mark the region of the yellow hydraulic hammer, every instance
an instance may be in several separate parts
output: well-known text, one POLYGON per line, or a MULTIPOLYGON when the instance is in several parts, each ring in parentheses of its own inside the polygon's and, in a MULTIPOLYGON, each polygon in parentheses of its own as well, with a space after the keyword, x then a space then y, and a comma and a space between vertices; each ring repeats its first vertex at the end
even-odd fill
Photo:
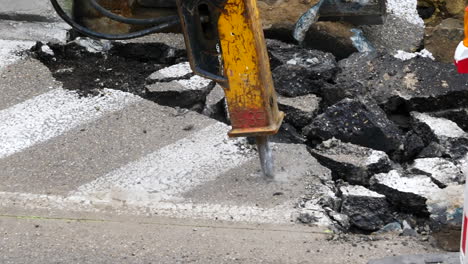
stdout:
POLYGON ((102 15, 112 20, 131 25, 146 25, 148 28, 135 32, 117 35, 93 31, 68 16, 56 0, 50 0, 58 15, 80 33, 96 38, 111 39, 126 39, 138 37, 169 29, 181 23, 192 70, 197 74, 216 81, 224 88, 232 129, 228 134, 232 137, 247 136, 256 138, 263 171, 266 176, 273 177, 273 170, 271 153, 268 143, 268 136, 277 133, 283 120, 284 114, 278 110, 277 100, 271 75, 269 61, 259 15, 255 0, 177 0, 177 6, 179 17, 175 16, 159 17, 148 19, 140 19, 124 17, 114 14, 99 4, 99 0, 82 0, 102 15))
POLYGON ((265 41, 258 10, 256 4, 256 0, 178 0, 178 6, 191 66, 195 73, 216 81, 224 88, 232 129, 228 135, 232 137, 247 136, 256 138, 263 171, 266 176, 272 177, 273 173, 271 152, 268 145, 268 135, 276 134, 281 125, 284 115, 278 108, 276 95, 273 84, 265 41))

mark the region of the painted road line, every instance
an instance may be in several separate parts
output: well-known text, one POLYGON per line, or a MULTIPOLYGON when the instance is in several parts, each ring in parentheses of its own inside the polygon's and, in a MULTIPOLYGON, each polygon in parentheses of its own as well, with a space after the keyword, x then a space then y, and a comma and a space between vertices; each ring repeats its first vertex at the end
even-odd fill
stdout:
POLYGON ((104 89, 102 96, 85 97, 81 97, 74 91, 70 91, 59 88, 35 97, 6 109, 0 111, 0 158, 3 158, 25 149, 39 143, 44 142, 52 138, 62 134, 82 124, 90 122, 98 119, 106 114, 123 109, 128 105, 139 101, 143 99, 132 94, 114 90, 104 89))
POLYGON ((15 62, 23 57, 24 56, 20 53, 23 51, 29 49, 35 45, 35 41, 28 41, 6 40, 1 40, 0 38, 0 70, 6 66, 15 62))
POLYGON ((80 196, 70 196, 66 197, 57 195, 50 195, 12 192, 0 192, 0 208, 19 208, 23 210, 45 210, 52 212, 57 210, 69 212, 88 213, 113 213, 118 212, 119 214, 130 215, 150 216, 154 215, 166 217, 177 218, 203 219, 229 221, 256 223, 285 224, 292 224, 298 213, 298 210, 293 208, 290 204, 283 204, 270 208, 266 208, 251 206, 235 205, 213 204, 205 203, 199 204, 187 202, 176 203, 156 201, 148 201, 144 204, 129 204, 122 201, 115 200, 111 202, 90 200, 80 196))
POLYGON ((125 201, 129 203, 144 204, 149 201, 162 201, 173 200, 180 194, 200 184, 216 179, 220 175, 232 169, 240 166, 255 158, 256 154, 250 149, 243 139, 228 139, 227 134, 229 127, 222 123, 216 123, 170 145, 164 147, 134 162, 128 164, 112 172, 78 188, 78 192, 74 193, 75 196, 82 196, 92 200, 110 201, 114 200, 125 201))

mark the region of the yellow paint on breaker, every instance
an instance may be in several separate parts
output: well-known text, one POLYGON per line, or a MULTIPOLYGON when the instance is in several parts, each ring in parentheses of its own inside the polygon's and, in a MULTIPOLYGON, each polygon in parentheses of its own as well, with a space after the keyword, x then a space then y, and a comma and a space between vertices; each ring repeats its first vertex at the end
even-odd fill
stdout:
POLYGON ((464 27, 465 37, 463 42, 464 42, 465 47, 468 47, 468 7, 466 7, 465 12, 464 23, 464 27))
POLYGON ((258 10, 255 0, 227 0, 218 22, 218 28, 223 60, 224 74, 228 80, 224 87, 233 129, 229 136, 249 136, 275 134, 280 127, 284 114, 278 110, 277 101, 270 70, 269 60, 258 10))
POLYGON ((258 108, 263 107, 263 101, 261 97, 261 91, 256 89, 260 84, 257 61, 258 57, 256 50, 251 47, 255 47, 255 43, 254 36, 246 17, 242 14, 246 13, 244 0, 228 0, 218 23, 218 28, 220 36, 224 62, 225 74, 229 81, 229 87, 226 91, 226 97, 237 107, 258 108))

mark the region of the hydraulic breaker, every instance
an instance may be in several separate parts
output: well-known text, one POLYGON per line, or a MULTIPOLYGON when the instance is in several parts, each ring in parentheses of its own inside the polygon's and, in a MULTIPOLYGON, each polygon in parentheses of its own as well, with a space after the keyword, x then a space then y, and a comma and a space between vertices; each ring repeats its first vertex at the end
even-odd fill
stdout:
MULTIPOLYGON (((277 133, 283 120, 284 114, 278 110, 277 101, 270 70, 269 61, 258 9, 255 0, 143 0, 137 2, 141 5, 166 9, 176 7, 179 15, 161 16, 146 19, 126 17, 114 13, 101 6, 107 4, 129 7, 136 2, 131 0, 73 0, 74 17, 70 17, 62 8, 57 0, 50 0, 58 15, 79 33, 95 38, 114 40, 135 38, 162 31, 173 30, 180 24, 183 31, 192 70, 197 74, 216 81, 224 88, 232 129, 228 134, 232 137, 246 136, 256 138, 264 174, 269 177, 273 177, 273 167, 270 149, 268 143, 268 136, 277 133), (80 20, 80 12, 89 9, 108 20, 130 25, 135 25, 138 30, 122 34, 110 34, 104 32, 112 32, 116 30, 93 30, 94 25, 89 25, 80 20)), ((385 21, 386 7, 386 0, 321 0, 297 21, 295 33, 296 39, 301 39, 310 25, 318 19, 346 21, 358 24, 377 24, 385 21)))
POLYGON ((271 152, 268 145, 268 136, 277 133, 283 120, 284 114, 278 110, 277 99, 272 80, 268 56, 259 14, 255 0, 229 0, 219 1, 191 0, 178 0, 177 2, 188 52, 192 69, 197 74, 215 80, 224 88, 232 129, 228 135, 232 137, 246 136, 256 138, 263 171, 267 177, 273 177, 273 170, 271 152))
POLYGON ((112 20, 131 25, 146 25, 145 29, 135 32, 117 35, 93 31, 75 19, 70 17, 61 7, 57 0, 50 0, 58 15, 78 32, 91 37, 114 40, 134 38, 169 29, 181 23, 192 70, 197 74, 216 81, 224 88, 232 129, 228 134, 232 137, 248 136, 256 138, 263 171, 267 177, 273 177, 273 163, 267 137, 277 133, 283 120, 284 114, 278 110, 277 100, 272 80, 266 46, 258 10, 256 4, 256 0, 177 0, 177 6, 179 17, 175 16, 159 17, 147 19, 130 18, 121 16, 113 13, 103 7, 98 0, 82 0, 102 15, 112 20))

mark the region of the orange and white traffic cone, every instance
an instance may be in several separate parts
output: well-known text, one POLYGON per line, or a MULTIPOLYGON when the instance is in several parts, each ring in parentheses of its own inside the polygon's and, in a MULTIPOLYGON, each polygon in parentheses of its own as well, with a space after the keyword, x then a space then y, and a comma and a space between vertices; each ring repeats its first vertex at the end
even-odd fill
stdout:
POLYGON ((461 240, 460 255, 461 264, 468 264, 468 259, 467 254, 468 250, 467 245, 468 247, 468 175, 466 175, 467 179, 466 184, 465 182, 464 197, 464 213, 463 217, 462 234, 461 240))
MULTIPOLYGON (((464 41, 461 42, 458 47, 455 54, 455 64, 457 67, 459 73, 466 74, 468 73, 468 6, 465 10, 465 19, 464 23, 465 37, 464 41)), ((468 259, 467 254, 468 250, 467 245, 468 247, 468 175, 466 175, 467 180, 466 180, 464 192, 464 211, 463 218, 462 233, 460 249, 460 258, 461 264, 468 264, 468 259)))
POLYGON ((468 74, 468 6, 465 10, 465 17, 464 26, 465 34, 465 38, 458 46, 455 53, 455 64, 458 68, 458 72, 464 74, 468 74))

